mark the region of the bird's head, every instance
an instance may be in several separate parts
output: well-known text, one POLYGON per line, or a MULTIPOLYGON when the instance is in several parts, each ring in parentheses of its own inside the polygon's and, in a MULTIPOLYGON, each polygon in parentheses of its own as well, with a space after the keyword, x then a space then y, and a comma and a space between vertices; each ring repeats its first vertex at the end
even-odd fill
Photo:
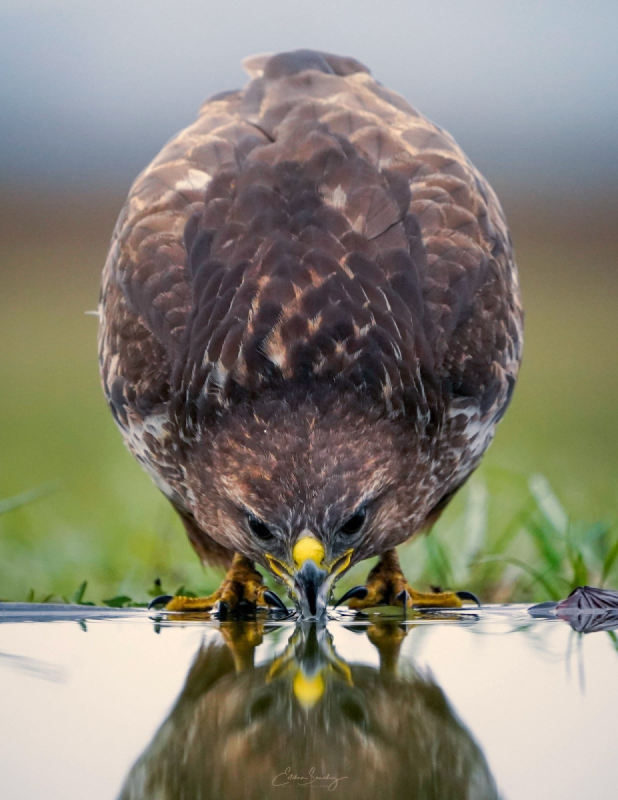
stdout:
POLYGON ((319 618, 324 613, 334 584, 353 564, 403 542, 423 525, 432 499, 432 479, 427 461, 410 444, 410 433, 376 411, 363 410, 339 397, 330 405, 325 401, 282 402, 275 397, 244 408, 238 406, 223 415, 197 446, 190 459, 188 476, 194 504, 192 511, 200 528, 218 543, 259 563, 283 583, 305 618, 319 618))

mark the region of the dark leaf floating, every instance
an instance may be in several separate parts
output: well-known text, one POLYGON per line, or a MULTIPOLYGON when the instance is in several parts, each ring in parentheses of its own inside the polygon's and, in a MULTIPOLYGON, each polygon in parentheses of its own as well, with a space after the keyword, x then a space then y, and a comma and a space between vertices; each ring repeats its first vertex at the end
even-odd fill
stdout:
POLYGON ((618 629, 618 591, 586 586, 576 588, 566 599, 557 603, 549 602, 536 605, 530 609, 531 616, 540 617, 555 616, 565 621, 576 631, 586 633, 618 629))

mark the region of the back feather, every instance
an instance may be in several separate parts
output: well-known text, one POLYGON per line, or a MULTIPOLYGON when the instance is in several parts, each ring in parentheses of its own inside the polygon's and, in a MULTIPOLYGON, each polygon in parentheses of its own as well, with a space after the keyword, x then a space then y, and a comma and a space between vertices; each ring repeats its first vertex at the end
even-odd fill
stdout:
POLYGON ((173 139, 135 182, 117 225, 104 275, 101 348, 104 382, 118 419, 126 418, 127 406, 144 414, 172 399, 176 415, 189 430, 224 405, 280 385, 325 380, 372 397, 394 415, 407 414, 419 424, 427 423, 433 409, 459 397, 497 418, 509 400, 521 353, 521 316, 511 244, 503 214, 495 195, 449 135, 417 113, 402 97, 378 84, 356 60, 310 51, 249 58, 244 64, 252 79, 245 90, 221 94, 205 103, 196 122, 173 139))

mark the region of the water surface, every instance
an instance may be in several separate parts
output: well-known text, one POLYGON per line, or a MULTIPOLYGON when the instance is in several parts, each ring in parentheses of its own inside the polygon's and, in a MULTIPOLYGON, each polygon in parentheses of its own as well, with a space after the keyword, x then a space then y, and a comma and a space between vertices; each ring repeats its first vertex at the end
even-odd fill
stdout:
POLYGON ((3 800, 107 798, 163 800, 259 800, 320 797, 363 798, 509 799, 608 797, 615 796, 616 722, 618 711, 618 655, 614 631, 579 634, 560 619, 533 619, 524 606, 488 607, 479 612, 432 614, 406 621, 384 615, 361 619, 340 614, 325 627, 266 618, 244 623, 207 621, 198 616, 167 619, 149 612, 6 605, 0 607, 0 771, 3 800))

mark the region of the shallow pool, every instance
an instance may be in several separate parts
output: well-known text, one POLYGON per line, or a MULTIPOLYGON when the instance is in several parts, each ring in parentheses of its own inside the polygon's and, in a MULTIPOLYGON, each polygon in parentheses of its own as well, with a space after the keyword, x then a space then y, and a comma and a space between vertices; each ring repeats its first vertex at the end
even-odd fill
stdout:
POLYGON ((613 630, 579 634, 562 620, 532 618, 524 606, 495 607, 449 614, 428 613, 406 622, 384 615, 360 619, 340 613, 325 627, 264 618, 244 623, 219 623, 195 617, 168 618, 152 612, 0 604, 0 797, 4 800, 59 800, 111 798, 162 800, 256 800, 325 797, 386 800, 390 798, 504 798, 525 800, 617 797, 618 644, 613 630))

